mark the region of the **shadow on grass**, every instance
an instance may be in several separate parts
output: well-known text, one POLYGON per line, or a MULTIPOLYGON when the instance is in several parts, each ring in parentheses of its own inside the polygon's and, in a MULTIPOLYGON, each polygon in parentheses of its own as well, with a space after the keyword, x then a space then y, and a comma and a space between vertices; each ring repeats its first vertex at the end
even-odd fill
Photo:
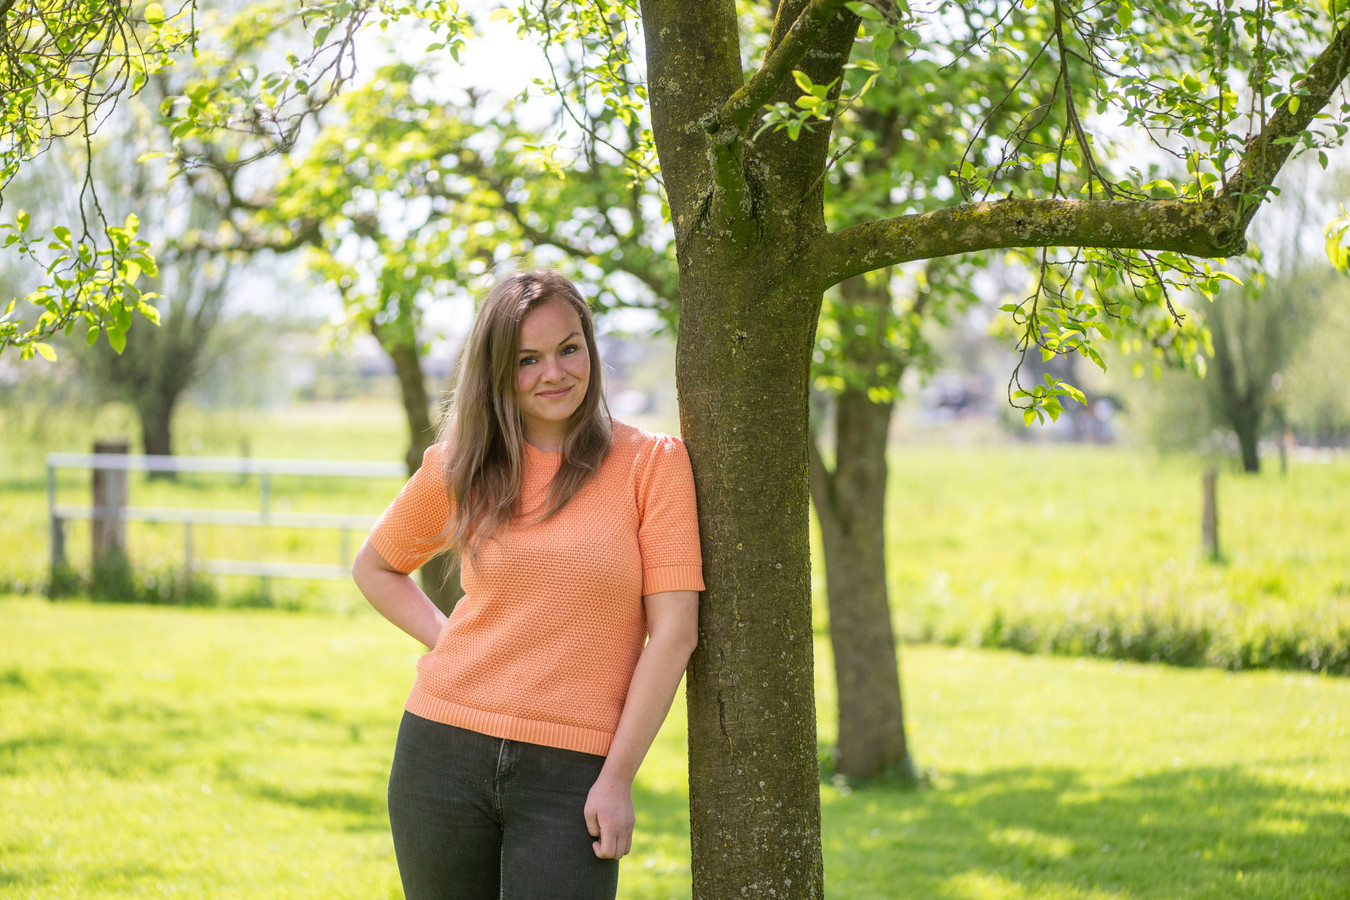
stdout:
POLYGON ((827 886, 832 895, 853 898, 881 897, 1082 896, 1097 892, 1143 900, 1188 897, 1345 897, 1350 860, 1350 827, 1344 792, 1319 791, 1314 780, 1305 788, 1292 788, 1231 767, 1167 769, 1132 779, 1101 784, 1070 768, 1018 768, 977 775, 938 775, 935 788, 917 793, 877 787, 824 797, 827 886))
POLYGON ((327 788, 307 789, 289 788, 272 784, 260 784, 250 785, 250 792, 259 799, 292 806, 302 810, 327 813, 334 812, 355 817, 360 820, 360 826, 375 829, 388 828, 388 817, 384 790, 385 786, 382 782, 367 790, 347 790, 327 788))

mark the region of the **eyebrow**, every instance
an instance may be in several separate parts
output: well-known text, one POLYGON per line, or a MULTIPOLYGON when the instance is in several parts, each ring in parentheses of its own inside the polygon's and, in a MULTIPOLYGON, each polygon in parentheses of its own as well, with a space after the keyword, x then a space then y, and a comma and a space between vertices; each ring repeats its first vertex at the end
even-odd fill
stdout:
MULTIPOLYGON (((580 332, 574 331, 559 342, 558 346, 562 346, 575 338, 580 337, 580 332)), ((518 355, 539 353, 541 351, 524 348, 520 348, 518 351, 518 355)))

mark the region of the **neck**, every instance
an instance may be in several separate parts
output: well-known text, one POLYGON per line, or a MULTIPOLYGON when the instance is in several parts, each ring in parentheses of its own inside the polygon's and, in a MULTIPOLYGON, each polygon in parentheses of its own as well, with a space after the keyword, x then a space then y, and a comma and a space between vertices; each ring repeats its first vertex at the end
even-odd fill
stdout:
POLYGON ((549 452, 560 452, 563 446, 565 434, 560 431, 556 433, 546 432, 526 432, 525 437, 526 443, 537 449, 549 452))

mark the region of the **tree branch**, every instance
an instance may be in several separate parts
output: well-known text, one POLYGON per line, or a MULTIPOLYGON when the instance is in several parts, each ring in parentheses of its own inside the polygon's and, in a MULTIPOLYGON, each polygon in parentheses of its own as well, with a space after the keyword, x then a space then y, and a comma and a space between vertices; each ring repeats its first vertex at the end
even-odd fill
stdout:
POLYGON ((1332 94, 1350 73, 1350 22, 1339 27, 1327 46, 1313 62, 1297 88, 1307 93, 1299 97, 1297 112, 1289 111, 1292 98, 1277 109, 1260 133, 1249 141, 1234 177, 1230 180, 1222 195, 1238 199, 1238 227, 1244 233, 1264 197, 1264 190, 1271 185, 1296 145, 1298 137, 1329 102, 1332 94))
POLYGON ((1289 157, 1298 138, 1330 100, 1332 94, 1350 73, 1350 27, 1342 26, 1310 66, 1299 87, 1302 92, 1296 113, 1285 102, 1249 143, 1233 178, 1221 195, 1196 201, 1158 200, 1012 200, 965 204, 931 212, 874 221, 823 236, 807 259, 819 274, 822 289, 869 270, 920 259, 998 248, 1075 246, 1176 252, 1196 257, 1217 258, 1239 255, 1246 250, 1245 233, 1265 191, 1289 157))
POLYGON ((716 118, 708 127, 708 131, 715 134, 729 128, 738 137, 743 135, 755 113, 768 102, 821 35, 827 25, 844 5, 845 0, 811 0, 788 31, 783 40, 771 49, 759 70, 738 90, 729 98, 716 118))
POLYGON ((1233 256, 1245 251, 1246 244, 1233 201, 1228 198, 1215 198, 1194 202, 1171 200, 1129 201, 1026 200, 1018 199, 974 203, 871 222, 822 236, 802 263, 817 274, 822 289, 864 272, 909 261, 999 248, 1073 246, 1168 251, 1209 258, 1233 256))
MULTIPOLYGON (((510 198, 510 192, 505 179, 496 176, 476 151, 461 146, 459 153, 459 171, 480 180, 498 193, 501 206, 517 224, 523 235, 536 245, 550 245, 578 260, 583 260, 595 255, 594 248, 574 242, 552 230, 544 231, 529 221, 520 203, 510 198)), ((616 268, 636 278, 653 292, 656 297, 669 301, 667 285, 646 267, 632 264, 626 254, 623 258, 612 260, 616 268)), ((610 221, 607 213, 603 213, 618 244, 622 247, 627 243, 610 221)))

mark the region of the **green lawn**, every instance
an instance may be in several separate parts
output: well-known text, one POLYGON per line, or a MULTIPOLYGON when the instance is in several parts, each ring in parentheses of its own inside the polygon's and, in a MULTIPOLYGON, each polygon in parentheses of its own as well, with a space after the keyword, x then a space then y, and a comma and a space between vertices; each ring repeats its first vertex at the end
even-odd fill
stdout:
POLYGON ((901 446, 891 456, 888 546, 892 589, 911 609, 936 622, 944 606, 962 606, 972 600, 1015 608, 1057 606, 1119 596, 1166 603, 1184 595, 1189 601, 1246 607, 1275 604, 1307 607, 1350 600, 1350 518, 1344 514, 1350 495, 1350 457, 1331 463, 1294 463, 1283 477, 1272 460, 1260 476, 1246 476, 1227 466, 1221 468, 1218 491, 1222 563, 1208 562, 1201 553, 1201 474, 1206 461, 1190 455, 1161 456, 1145 451, 1100 446, 1008 445, 968 448, 901 446))
MULTIPOLYGON (((1258 478, 1223 469, 1219 489, 1221 561, 1206 560, 1199 551, 1200 475, 1206 461, 1189 455, 1164 456, 1122 447, 1031 445, 947 447, 900 444, 892 450, 888 519, 889 580, 896 631, 906 640, 1235 668, 1294 668, 1350 674, 1350 519, 1343 513, 1350 493, 1350 458, 1328 463, 1293 463, 1284 477, 1272 461, 1258 478)), ((185 410, 178 423, 178 447, 185 454, 400 460, 406 440, 401 414, 394 404, 352 404, 247 412, 185 410)), ((87 418, 69 413, 21 420, 0 406, 0 569, 0 590, 40 591, 48 580, 45 452, 88 449, 91 434, 133 433, 127 409, 109 404, 87 418)), ((197 527, 192 538, 198 558, 340 563, 342 536, 330 531, 197 527)), ((401 479, 357 480, 277 477, 271 487, 273 509, 378 513, 398 489, 401 479)), ((216 577, 194 596, 227 605, 263 605, 348 611, 356 601, 343 584, 286 580, 216 577)), ((134 505, 250 509, 259 505, 259 479, 193 474, 171 484, 132 474, 129 494, 134 505)), ((133 595, 154 600, 180 581, 184 543, 182 526, 130 523, 129 546, 139 580, 133 595)), ((80 573, 89 571, 89 525, 71 522, 67 540, 71 562, 80 573)), ((58 486, 62 502, 88 502, 88 473, 65 470, 58 486)), ((824 602, 818 603, 817 634, 826 633, 824 602)), ((817 558, 816 595, 823 601, 823 570, 817 558)), ((363 535, 347 534, 348 556, 363 535)))
MULTIPOLYGON (((400 408, 390 404, 351 404, 253 412, 184 410, 177 421, 177 446, 181 455, 274 458, 297 458, 397 462, 403 460, 407 435, 400 408)), ((0 587, 22 592, 43 589, 50 576, 45 457, 49 451, 90 452, 93 435, 135 434, 127 409, 111 404, 100 409, 94 423, 80 427, 71 415, 53 415, 39 428, 9 428, 9 439, 0 446, 0 587)), ((200 558, 339 563, 342 544, 339 531, 196 526, 193 535, 194 554, 200 558)), ((272 510, 378 514, 401 487, 403 479, 361 479, 272 476, 270 488, 272 510)), ((258 510, 261 496, 259 479, 189 472, 173 482, 149 480, 144 473, 129 473, 129 502, 134 506, 258 510)), ((127 524, 129 553, 140 577, 172 582, 181 573, 185 544, 182 525, 131 522, 127 524)), ((267 600, 275 605, 346 608, 344 589, 329 583, 274 579, 267 600)), ((252 604, 260 600, 258 578, 212 578, 221 602, 252 604)), ((89 504, 89 472, 61 468, 57 483, 58 502, 89 504)), ((76 521, 66 525, 69 561, 82 573, 89 570, 89 523, 76 521)), ((349 534, 349 553, 353 553, 365 534, 349 534)), ((11 425, 0 407, 0 431, 11 425)))
MULTIPOLYGON (((398 897, 382 795, 401 702, 411 682, 416 646, 374 615, 97 605, 7 596, 0 603, 0 898, 238 897, 243 898, 398 897)), ((1339 900, 1350 895, 1350 680, 1297 673, 1228 673, 919 646, 902 652, 911 742, 932 783, 922 792, 822 787, 828 892, 834 898, 1254 898, 1339 900)), ((677 707, 641 774, 639 835, 623 874, 622 898, 689 896, 683 719, 677 707)), ((821 740, 832 741, 833 705, 826 642, 818 640, 821 740)))
POLYGON ((957 447, 902 445, 891 453, 887 519, 888 577, 896 631, 909 640, 1241 668, 1272 666, 1350 672, 1350 461, 1292 463, 1283 477, 1273 460, 1261 476, 1246 476, 1222 466, 1218 491, 1221 561, 1206 560, 1200 549, 1201 473, 1207 461, 1191 455, 1164 456, 1120 447, 1045 445, 957 447))

